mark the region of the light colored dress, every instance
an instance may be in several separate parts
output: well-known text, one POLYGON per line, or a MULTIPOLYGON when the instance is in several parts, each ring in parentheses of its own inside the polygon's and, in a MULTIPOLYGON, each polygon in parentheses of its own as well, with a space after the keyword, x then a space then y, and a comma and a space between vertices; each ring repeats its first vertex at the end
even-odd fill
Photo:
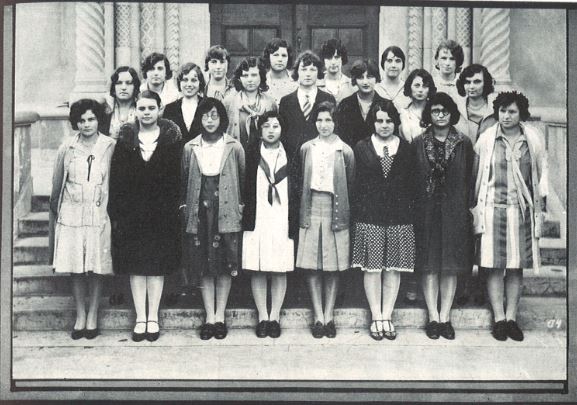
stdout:
POLYGON ((412 143, 412 140, 424 132, 424 128, 420 126, 421 117, 410 111, 409 107, 399 110, 401 123, 400 128, 400 133, 404 138, 407 142, 412 143))
POLYGON ((292 79, 290 71, 286 70, 286 76, 282 79, 273 80, 269 71, 266 76, 269 89, 264 93, 269 95, 274 99, 277 107, 280 103, 281 98, 295 91, 298 87, 298 83, 292 79))
MULTIPOLYGON (((242 268, 247 270, 273 272, 286 272, 294 270, 294 241, 288 237, 289 227, 288 214, 289 210, 288 195, 288 176, 274 186, 278 192, 278 199, 273 196, 271 205, 268 200, 269 181, 263 167, 259 166, 257 170, 256 189, 256 214, 254 231, 245 231, 243 236, 242 253, 242 268)), ((287 164, 286 153, 281 145, 276 149, 268 149, 261 145, 260 153, 272 173, 276 172, 287 164)), ((270 180, 274 183, 274 178, 270 180)))
MULTIPOLYGON (((166 80, 162 90, 159 94, 162 104, 162 109, 163 111, 165 106, 181 98, 181 95, 173 79, 166 80)), ((140 87, 140 92, 147 90, 149 90, 148 85, 145 80, 140 87)))
POLYGON ((326 79, 321 79, 317 81, 317 87, 330 94, 335 98, 337 104, 339 104, 341 100, 355 93, 357 89, 356 86, 353 86, 351 80, 347 75, 341 74, 340 79, 335 87, 331 86, 327 86, 326 79))
POLYGON ((382 97, 386 99, 391 100, 399 112, 403 109, 407 108, 411 101, 410 97, 404 95, 404 81, 401 81, 400 86, 397 91, 393 93, 389 93, 385 87, 381 82, 377 83, 375 87, 375 91, 382 97))

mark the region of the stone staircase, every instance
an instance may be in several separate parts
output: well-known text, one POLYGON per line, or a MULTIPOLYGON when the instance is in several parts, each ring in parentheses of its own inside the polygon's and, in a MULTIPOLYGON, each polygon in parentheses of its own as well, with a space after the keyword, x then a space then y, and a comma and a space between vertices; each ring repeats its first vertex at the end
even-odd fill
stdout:
MULTIPOLYGON (((14 242, 13 293, 13 326, 15 331, 70 330, 75 322, 74 305, 68 276, 53 273, 48 263, 48 196, 34 196, 32 202, 32 212, 19 220, 17 229, 18 235, 14 242)), ((566 329, 566 258, 565 245, 561 237, 562 225, 553 221, 547 224, 547 238, 542 249, 544 267, 538 277, 530 270, 525 271, 524 289, 519 316, 519 323, 526 329, 566 329)), ((100 328, 114 330, 128 330, 132 328, 134 320, 130 290, 127 277, 106 277, 100 313, 100 328), (115 306, 110 305, 108 296, 112 293, 122 293, 125 299, 123 304, 115 306)), ((342 276, 340 293, 337 300, 335 320, 338 327, 352 328, 368 326, 370 316, 359 272, 349 271, 342 276)), ((168 306, 164 297, 161 306, 161 324, 163 329, 190 329, 199 327, 205 318, 200 294, 193 292, 183 297, 173 306, 168 306)), ((312 321, 311 306, 303 278, 297 273, 289 275, 287 294, 282 315, 283 328, 306 328, 312 321)), ((233 328, 246 328, 256 326, 257 316, 250 290, 250 280, 245 275, 234 280, 227 312, 227 324, 233 328)), ((491 314, 488 305, 479 306, 469 303, 461 307, 455 306, 452 313, 452 321, 455 328, 470 329, 489 329, 491 324, 491 314)), ((393 319, 398 327, 415 328, 424 327, 427 317, 424 303, 422 299, 410 305, 403 301, 404 292, 402 283, 393 319)), ((179 290, 179 277, 175 275, 166 278, 165 289, 166 294, 179 290)))

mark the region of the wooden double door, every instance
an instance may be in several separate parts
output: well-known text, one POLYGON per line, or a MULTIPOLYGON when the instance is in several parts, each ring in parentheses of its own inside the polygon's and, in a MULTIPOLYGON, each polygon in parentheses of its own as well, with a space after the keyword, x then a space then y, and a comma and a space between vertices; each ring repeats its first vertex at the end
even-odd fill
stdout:
POLYGON ((378 63, 378 44, 379 6, 374 6, 271 4, 228 4, 214 4, 210 5, 211 25, 211 44, 223 44, 231 54, 230 75, 240 60, 247 56, 260 56, 267 42, 274 37, 283 38, 290 42, 297 53, 306 49, 310 49, 318 53, 323 42, 332 38, 339 38, 348 50, 349 62, 342 68, 347 75, 353 61, 359 58, 368 57, 378 63))

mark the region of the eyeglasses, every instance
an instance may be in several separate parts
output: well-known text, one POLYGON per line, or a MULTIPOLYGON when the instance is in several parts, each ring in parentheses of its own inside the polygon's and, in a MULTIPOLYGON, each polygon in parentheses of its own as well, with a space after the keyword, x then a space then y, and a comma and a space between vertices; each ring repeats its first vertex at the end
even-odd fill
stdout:
POLYGON ((436 117, 443 115, 441 116, 449 116, 450 114, 450 112, 445 109, 432 109, 430 114, 436 117))
POLYGON ((220 118, 218 112, 214 112, 210 114, 208 113, 203 114, 201 118, 203 119, 201 120, 208 120, 209 118, 213 120, 220 118))

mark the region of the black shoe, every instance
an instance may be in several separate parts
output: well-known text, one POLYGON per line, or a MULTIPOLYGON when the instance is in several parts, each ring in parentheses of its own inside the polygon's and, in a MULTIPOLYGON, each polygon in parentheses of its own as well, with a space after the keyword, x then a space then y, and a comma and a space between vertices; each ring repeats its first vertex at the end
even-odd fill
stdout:
POLYGON ((267 337, 268 332, 269 322, 267 321, 262 321, 257 325, 256 330, 256 336, 259 338, 263 338, 267 337))
MULTIPOLYGON (((132 339, 134 342, 138 342, 143 341, 146 337, 147 334, 146 331, 143 333, 137 333, 133 331, 132 334, 132 339)), ((136 324, 143 323, 147 324, 146 323, 146 321, 141 321, 143 322, 136 322, 136 324)))
POLYGON ((495 322, 493 326, 492 333, 493 337, 497 340, 501 341, 505 341, 507 338, 507 322, 504 320, 500 320, 502 321, 495 322))
POLYGON ((82 338, 85 337, 86 331, 86 329, 83 329, 79 330, 73 329, 73 330, 71 333, 71 337, 73 340, 77 340, 82 338))
POLYGON ((432 321, 427 324, 425 328, 426 334, 430 339, 438 339, 440 335, 440 325, 437 321, 432 321))
POLYGON ((200 339, 203 340, 207 340, 211 339, 214 335, 214 325, 209 323, 205 323, 201 326, 200 331, 200 339))
POLYGON ((214 325, 214 337, 217 339, 224 339, 227 335, 228 331, 225 323, 223 322, 216 322, 214 325))
POLYGON ((516 321, 510 320, 507 323, 506 332, 508 337, 516 341, 523 341, 524 339, 524 335, 522 331, 519 327, 516 321))
POLYGON ((397 334, 394 325, 391 321, 392 320, 383 320, 383 337, 389 340, 395 340, 397 336, 397 334), (387 323, 387 327, 385 330, 385 321, 387 323))
POLYGON ((324 325, 319 321, 318 321, 313 325, 312 330, 312 334, 314 338, 322 338, 325 334, 324 329, 324 325))
POLYGON ((280 324, 279 322, 275 320, 276 321, 271 321, 269 322, 267 332, 268 332, 268 336, 272 338, 276 338, 280 337, 281 333, 281 329, 280 324))
POLYGON ((439 334, 446 339, 450 340, 454 340, 455 338, 455 332, 453 327, 452 326, 450 320, 449 322, 439 323, 439 334))
POLYGON ((333 320, 331 320, 325 325, 324 329, 324 333, 327 338, 335 338, 336 336, 336 328, 333 320))
MULTIPOLYGON (((157 340, 159 337, 160 332, 159 330, 156 332, 146 332, 146 340, 150 341, 148 342, 153 342, 157 340)), ((158 326, 158 322, 156 321, 147 321, 147 323, 156 323, 158 326)))
POLYGON ((93 339, 97 336, 99 335, 99 329, 97 328, 95 329, 86 329, 85 332, 84 337, 87 339, 93 339))

